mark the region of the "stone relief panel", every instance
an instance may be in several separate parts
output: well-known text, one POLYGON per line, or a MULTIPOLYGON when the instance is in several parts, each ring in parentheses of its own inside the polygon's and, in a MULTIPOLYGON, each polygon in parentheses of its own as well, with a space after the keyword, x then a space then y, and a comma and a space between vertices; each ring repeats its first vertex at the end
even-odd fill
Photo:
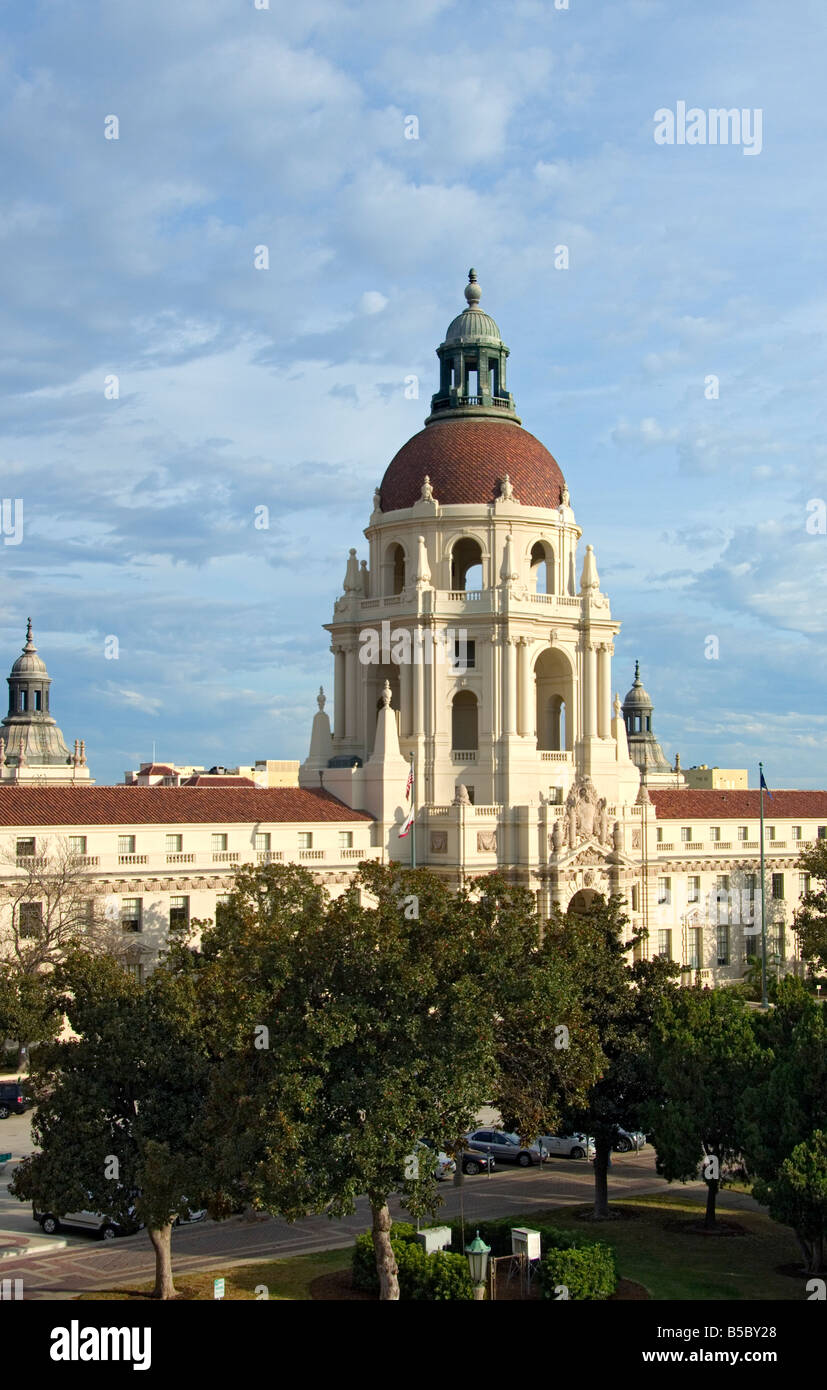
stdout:
POLYGON ((430 836, 430 852, 436 854, 443 853, 447 853, 448 847, 448 835, 447 831, 431 831, 430 836))

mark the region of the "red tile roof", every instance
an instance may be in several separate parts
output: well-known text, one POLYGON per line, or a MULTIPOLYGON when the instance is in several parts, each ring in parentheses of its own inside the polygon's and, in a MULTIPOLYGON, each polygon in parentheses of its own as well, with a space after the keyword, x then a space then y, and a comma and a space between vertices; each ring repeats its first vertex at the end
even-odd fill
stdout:
POLYGON ((171 766, 155 763, 147 765, 142 765, 139 771, 139 775, 174 775, 175 769, 171 766))
POLYGON ((373 820, 366 812, 352 810, 322 789, 231 787, 214 784, 208 787, 176 787, 124 785, 83 787, 0 785, 0 825, 13 826, 103 825, 114 824, 247 823, 348 822, 373 820))
MULTIPOLYGON (((659 819, 758 819, 760 815, 760 790, 713 790, 648 788, 659 819)), ((821 818, 827 823, 827 790, 774 790, 771 799, 765 792, 764 803, 765 820, 821 818)))
POLYGON ((500 493, 500 480, 508 473, 516 501, 528 506, 556 509, 560 504, 564 478, 556 461, 540 441, 516 424, 489 419, 443 421, 428 426, 408 441, 398 452, 388 467, 380 487, 382 512, 411 507, 419 499, 425 475, 429 476, 435 499, 443 505, 492 502, 500 493))

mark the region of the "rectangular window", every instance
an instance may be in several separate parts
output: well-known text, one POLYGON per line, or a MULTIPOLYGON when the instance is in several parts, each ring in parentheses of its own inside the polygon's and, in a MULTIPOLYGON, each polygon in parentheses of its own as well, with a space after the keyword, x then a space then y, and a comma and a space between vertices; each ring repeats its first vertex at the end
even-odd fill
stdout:
POLYGON ((799 892, 802 897, 810 891, 810 873, 799 873, 799 892))
POLYGON ((665 905, 671 904, 671 877, 658 877, 658 904, 665 905))
POLYGON ((663 827, 656 827, 656 837, 657 843, 663 843, 663 827))
POLYGON ((125 968, 130 975, 141 985, 144 981, 144 968, 142 963, 138 962, 129 962, 125 964, 125 968))
POLYGON ((221 923, 223 910, 228 906, 231 898, 230 894, 225 893, 223 894, 218 894, 216 898, 216 925, 221 923))
POLYGON ((313 846, 313 832, 298 832, 298 846, 300 850, 310 850, 313 846))
POLYGON ((817 838, 822 839, 827 838, 827 826, 818 826, 817 831, 817 838))
POLYGON ((225 833, 213 833, 211 836, 211 848, 212 852, 222 852, 227 850, 228 842, 228 835, 225 833))
POLYGON ((32 838, 21 839, 16 840, 16 854, 18 858, 23 857, 31 857, 35 856, 36 850, 36 840, 32 838))
POLYGON ((658 932, 658 938, 657 955, 671 959, 671 930, 660 929, 658 932))
POLYGON ((799 825, 794 825, 791 829, 791 837, 793 841, 798 841, 802 839, 802 827, 799 825))
POLYGON ((182 834, 167 834, 165 838, 166 853, 180 853, 182 849, 183 838, 182 834))
POLYGON ((710 826, 710 841, 714 843, 721 841, 721 830, 720 826, 710 826))
POLYGON ((747 841, 749 837, 748 826, 739 826, 737 830, 737 839, 742 842, 747 841))
POLYGON ((42 902, 22 902, 19 906, 19 934, 21 938, 35 938, 40 936, 42 932, 42 902))
POLYGON ((340 831, 338 834, 339 849, 349 849, 353 847, 353 831, 340 831))
POLYGON ((455 639, 454 644, 453 667, 460 670, 474 669, 476 664, 475 660, 476 640, 455 639))
POLYGON ((39 690, 35 690, 35 702, 34 707, 36 712, 42 711, 42 692, 39 690))
POLYGON ((729 912, 730 902, 730 880, 729 875, 716 875, 716 902, 717 910, 716 919, 719 924, 729 923, 730 918, 729 912))
POLYGON ((688 959, 686 963, 692 968, 696 970, 702 968, 701 935, 701 928, 690 928, 687 933, 687 943, 688 959))
POLYGON ((270 832, 259 832, 255 834, 254 847, 257 852, 269 852, 271 847, 271 836, 270 832))
POLYGON ((187 927, 189 923, 189 898, 186 896, 170 896, 170 927, 178 929, 187 927))
POLYGON ((640 910, 640 888, 638 884, 633 884, 631 891, 631 909, 636 912, 640 910))
POLYGON ((774 825, 767 825, 765 828, 765 838, 770 841, 774 841, 776 837, 776 829, 774 825))
POLYGON ((681 827, 681 841, 684 843, 692 843, 692 831, 691 827, 681 827))
POLYGON ((130 855, 135 853, 136 836, 132 835, 118 835, 118 855, 130 855))
POLYGON ((68 843, 69 852, 76 855, 85 856, 87 852, 87 836, 68 836, 68 843))
POLYGON ((123 898, 121 912, 121 925, 123 930, 129 932, 140 932, 142 928, 142 898, 123 898))
POLYGON ((466 784, 466 791, 467 791, 470 803, 473 805, 475 804, 475 789, 473 785, 466 784))
POLYGON ((717 961, 717 966, 728 966, 730 962, 729 933, 729 929, 728 925, 718 925, 716 929, 717 961))
POLYGON ((700 891, 701 883, 700 876, 688 876, 687 903, 697 904, 700 900, 700 891))
POLYGON ((772 898, 775 900, 783 900, 785 897, 785 877, 783 873, 772 873, 772 898))

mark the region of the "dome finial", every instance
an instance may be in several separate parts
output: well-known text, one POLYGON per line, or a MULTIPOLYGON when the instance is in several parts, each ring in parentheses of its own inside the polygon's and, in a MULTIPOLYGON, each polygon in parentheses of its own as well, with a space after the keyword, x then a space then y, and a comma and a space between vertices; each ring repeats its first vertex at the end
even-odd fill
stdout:
POLYGON ((30 617, 27 620, 27 627, 26 646, 33 649, 33 640, 32 621, 30 617))
POLYGON ((640 684, 639 660, 636 659, 635 672, 635 679, 634 677, 635 684, 640 684))
POLYGON ((464 292, 466 300, 470 308, 474 308, 478 307, 481 296, 481 290, 477 282, 477 275, 475 269, 471 268, 468 273, 468 283, 464 292))

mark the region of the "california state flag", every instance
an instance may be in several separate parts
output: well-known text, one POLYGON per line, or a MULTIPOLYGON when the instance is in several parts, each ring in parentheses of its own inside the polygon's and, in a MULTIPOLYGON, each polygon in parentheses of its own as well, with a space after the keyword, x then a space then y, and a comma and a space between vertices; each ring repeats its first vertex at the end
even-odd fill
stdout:
POLYGON ((409 808, 408 813, 399 831, 399 838, 407 836, 414 820, 414 813, 413 792, 414 782, 413 763, 412 761, 407 779, 405 795, 409 803, 409 808))

